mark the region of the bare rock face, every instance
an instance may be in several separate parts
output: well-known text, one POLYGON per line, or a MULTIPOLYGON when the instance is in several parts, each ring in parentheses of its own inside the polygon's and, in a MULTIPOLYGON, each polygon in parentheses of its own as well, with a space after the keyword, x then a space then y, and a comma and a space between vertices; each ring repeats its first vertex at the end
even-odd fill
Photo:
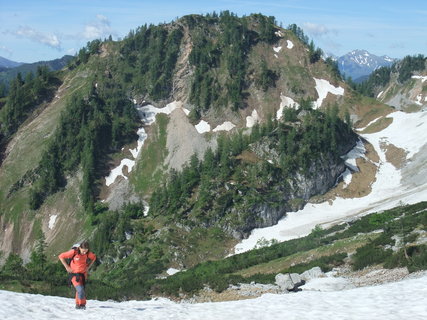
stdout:
POLYGON ((280 219, 285 216, 287 212, 297 211, 303 208, 305 204, 312 196, 325 193, 336 184, 338 177, 345 171, 346 167, 344 161, 336 160, 331 156, 326 159, 320 159, 312 163, 308 171, 304 174, 298 173, 286 181, 283 185, 278 187, 277 191, 281 196, 283 200, 279 206, 275 205, 273 206, 266 202, 253 205, 251 209, 251 213, 242 225, 233 230, 232 235, 237 238, 244 238, 248 237, 251 231, 256 228, 265 228, 277 224, 280 219))
POLYGON ((177 109, 170 114, 170 120, 167 127, 167 141, 166 146, 168 150, 168 155, 165 161, 165 163, 170 169, 181 170, 184 164, 189 161, 193 154, 197 154, 198 158, 201 159, 208 148, 216 149, 216 142, 215 138, 210 141, 207 140, 204 135, 199 134, 194 126, 189 121, 182 109, 177 109))

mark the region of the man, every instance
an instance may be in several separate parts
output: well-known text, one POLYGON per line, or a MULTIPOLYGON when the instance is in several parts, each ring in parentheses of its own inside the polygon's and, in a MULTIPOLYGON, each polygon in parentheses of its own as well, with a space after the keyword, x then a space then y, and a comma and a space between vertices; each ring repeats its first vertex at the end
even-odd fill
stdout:
POLYGON ((87 241, 83 241, 80 245, 74 246, 70 251, 64 252, 59 255, 59 259, 64 266, 68 273, 71 281, 76 290, 76 309, 85 309, 86 307, 85 283, 87 279, 88 275, 88 271, 95 261, 96 259, 96 255, 89 251, 89 244, 87 241), (68 265, 66 259, 70 259, 71 261, 68 265))

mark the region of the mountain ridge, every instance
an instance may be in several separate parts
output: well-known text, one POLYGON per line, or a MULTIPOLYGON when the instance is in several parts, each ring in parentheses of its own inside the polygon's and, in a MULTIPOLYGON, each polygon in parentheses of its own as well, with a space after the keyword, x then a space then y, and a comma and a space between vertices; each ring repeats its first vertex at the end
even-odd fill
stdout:
MULTIPOLYGON (((250 234, 255 228, 274 225, 282 216, 302 208, 309 201, 335 186, 346 189, 351 176, 361 168, 361 161, 370 162, 374 182, 380 162, 372 157, 349 164, 343 158, 356 143, 356 136, 350 126, 371 132, 379 132, 393 121, 401 121, 396 116, 386 117, 394 110, 372 98, 362 96, 342 80, 334 65, 321 59, 318 51, 295 25, 287 29, 278 27, 272 17, 253 15, 242 18, 226 12, 207 16, 189 15, 169 24, 142 26, 133 31, 122 41, 93 41, 81 50, 65 69, 54 73, 60 81, 52 96, 23 115, 17 131, 8 137, 4 161, 0 168, 1 227, 6 233, 0 236, 1 248, 5 253, 18 252, 27 262, 31 257, 31 251, 41 236, 45 237, 49 257, 81 239, 89 237, 102 263, 95 276, 120 286, 132 274, 142 282, 154 278, 172 266, 184 269, 209 260, 218 260, 233 252, 236 242, 250 234), (115 170, 120 171, 111 184, 106 178, 115 170)), ((7 111, 19 106, 11 99, 6 101, 7 111)), ((369 191, 349 188, 359 195, 369 191)), ((24 82, 15 84, 19 90, 24 82)))
POLYGON ((391 58, 386 55, 380 56, 375 55, 370 53, 366 50, 357 49, 349 52, 346 54, 337 58, 338 67, 341 73, 346 77, 351 77, 353 81, 357 83, 362 82, 364 78, 368 76, 375 70, 381 67, 386 66, 390 66, 398 59, 391 58))

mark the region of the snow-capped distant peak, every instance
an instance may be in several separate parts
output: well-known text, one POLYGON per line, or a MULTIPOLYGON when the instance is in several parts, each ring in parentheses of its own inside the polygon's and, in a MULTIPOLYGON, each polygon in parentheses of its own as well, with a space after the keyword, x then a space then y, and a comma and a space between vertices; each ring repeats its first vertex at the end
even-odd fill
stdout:
POLYGON ((379 56, 372 54, 365 50, 354 50, 338 58, 338 66, 341 73, 347 76, 351 76, 354 80, 361 77, 369 75, 370 73, 379 68, 385 66, 390 66, 396 59, 391 58, 387 55, 379 56))

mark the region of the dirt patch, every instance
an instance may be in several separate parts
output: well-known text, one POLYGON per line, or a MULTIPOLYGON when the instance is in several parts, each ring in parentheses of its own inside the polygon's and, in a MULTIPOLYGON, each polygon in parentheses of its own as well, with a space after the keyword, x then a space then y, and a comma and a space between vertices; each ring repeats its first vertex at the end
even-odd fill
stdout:
POLYGON ((367 126, 371 122, 382 117, 386 117, 390 113, 394 112, 394 109, 386 105, 378 103, 379 104, 373 104, 366 101, 358 101, 356 105, 352 107, 352 111, 360 120, 355 123, 354 128, 363 128, 367 126))
POLYGON ((372 190, 372 185, 376 180, 376 176, 378 168, 376 164, 380 160, 378 155, 373 146, 365 140, 364 142, 366 151, 365 154, 365 158, 360 158, 356 159, 356 164, 360 172, 353 172, 351 181, 348 185, 343 181, 337 184, 337 186, 321 196, 313 200, 313 202, 321 202, 334 200, 338 197, 343 198, 359 198, 367 196, 372 190))
POLYGON ((360 132, 360 133, 365 134, 370 134, 379 132, 385 129, 393 122, 393 118, 390 118, 384 117, 379 119, 360 132))
POLYGON ((407 156, 408 152, 401 148, 399 148, 392 144, 388 144, 384 142, 383 141, 380 145, 381 149, 385 150, 385 154, 387 162, 390 162, 396 169, 400 169, 406 164, 407 160, 406 156, 407 156))
POLYGON ((245 150, 240 155, 236 156, 236 159, 246 163, 250 163, 254 164, 259 162, 262 160, 253 152, 245 150))

